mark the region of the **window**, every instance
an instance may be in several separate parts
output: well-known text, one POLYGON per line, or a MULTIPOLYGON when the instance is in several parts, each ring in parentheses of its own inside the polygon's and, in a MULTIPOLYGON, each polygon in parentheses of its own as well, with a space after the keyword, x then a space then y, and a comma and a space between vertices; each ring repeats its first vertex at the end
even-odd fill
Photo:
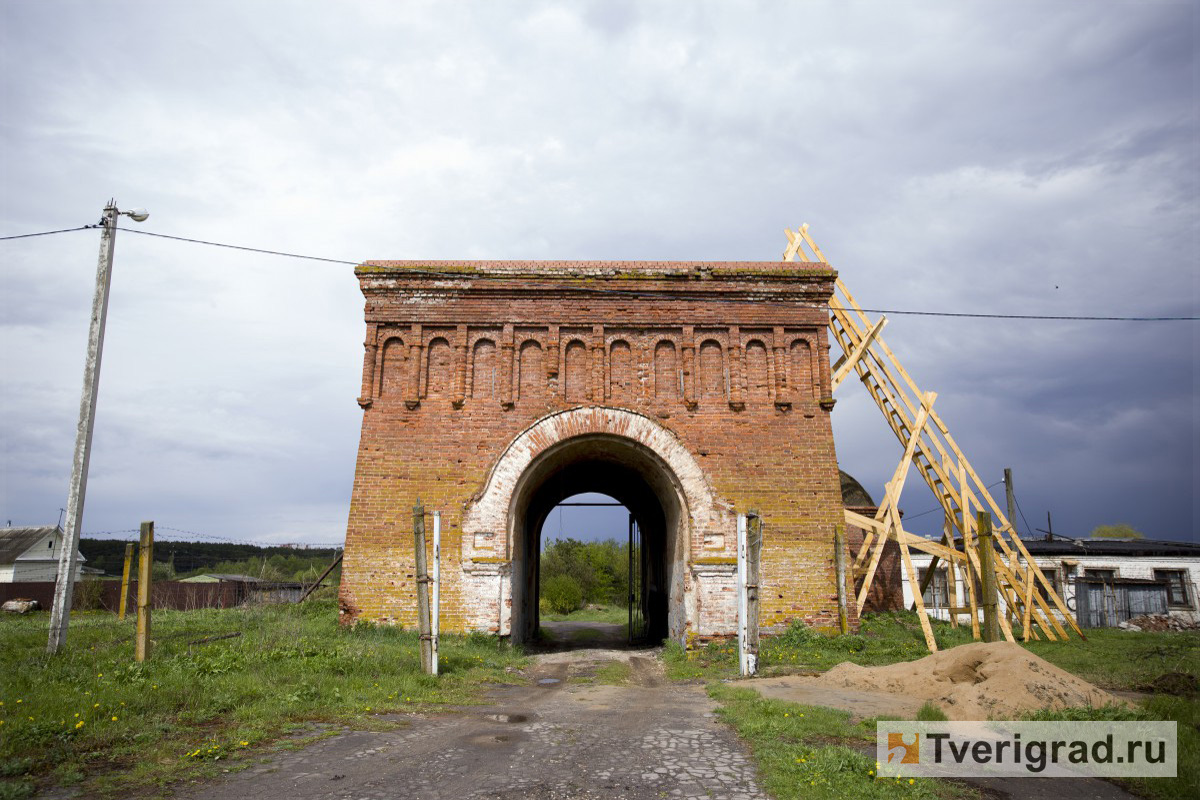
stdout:
MULTIPOLYGON (((1061 584, 1059 583, 1058 570, 1053 568, 1047 569, 1043 567, 1042 571, 1046 578, 1048 584, 1057 593, 1061 594, 1061 584)), ((1036 585, 1037 591, 1043 599, 1049 602, 1049 594, 1045 586, 1039 581, 1036 585)))
MULTIPOLYGON (((949 606, 948 580, 946 569, 942 568, 937 568, 923 595, 923 601, 928 606, 936 608, 945 608, 949 606)), ((918 585, 923 584, 928 570, 924 568, 918 568, 918 585)))
POLYGON ((1166 570, 1154 569, 1153 573, 1154 579, 1166 583, 1167 587, 1167 596, 1168 606, 1190 608, 1191 604, 1188 591, 1189 575, 1188 570, 1166 570))
POLYGON ((1084 578, 1097 579, 1101 580, 1110 585, 1116 577, 1116 569, 1084 569, 1083 574, 1084 578))

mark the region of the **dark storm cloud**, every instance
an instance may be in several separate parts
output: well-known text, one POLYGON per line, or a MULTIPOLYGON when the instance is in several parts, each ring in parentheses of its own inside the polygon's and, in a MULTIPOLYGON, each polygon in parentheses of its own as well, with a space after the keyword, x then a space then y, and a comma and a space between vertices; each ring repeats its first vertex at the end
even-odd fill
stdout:
MULTIPOLYGON (((462 3, 83 4, 4 3, 0 39, 5 107, 0 235, 93 223, 107 198, 152 210, 142 229, 339 258, 777 259, 785 244, 781 229, 806 222, 864 307, 1021 313, 1147 315, 1196 313, 1197 171, 1196 12, 1193 4, 993 3, 842 4, 462 3)), ((173 527, 252 538, 328 541, 342 537, 359 423, 362 303, 349 267, 274 259, 120 234, 86 529, 127 529, 152 513, 173 527)), ((982 474, 1012 466, 1029 521, 1049 508, 1072 535, 1120 518, 1157 537, 1195 536, 1196 325, 939 321, 894 315, 884 335, 925 390, 939 391, 938 408, 982 474)), ((65 497, 95 259, 94 233, 3 245, 3 517, 34 524, 52 518, 65 497)), ((833 417, 841 462, 878 497, 900 448, 856 385, 845 384, 833 417)), ((915 514, 934 500, 911 480, 904 503, 915 514)))

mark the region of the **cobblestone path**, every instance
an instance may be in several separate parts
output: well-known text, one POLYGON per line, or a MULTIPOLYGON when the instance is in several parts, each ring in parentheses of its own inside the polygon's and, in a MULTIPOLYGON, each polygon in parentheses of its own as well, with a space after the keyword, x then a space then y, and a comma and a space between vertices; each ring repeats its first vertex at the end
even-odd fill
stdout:
POLYGON ((424 798, 431 800, 602 798, 609 800, 656 798, 750 799, 767 797, 757 787, 751 760, 736 736, 713 716, 713 705, 700 686, 673 684, 661 679, 658 663, 646 653, 587 650, 539 657, 531 685, 499 689, 494 706, 467 708, 437 715, 405 717, 403 728, 385 732, 345 731, 298 750, 282 752, 253 767, 212 784, 181 791, 176 797, 192 800, 243 797, 265 800, 424 798), (588 682, 598 663, 614 657, 631 663, 632 681, 619 687, 588 682))

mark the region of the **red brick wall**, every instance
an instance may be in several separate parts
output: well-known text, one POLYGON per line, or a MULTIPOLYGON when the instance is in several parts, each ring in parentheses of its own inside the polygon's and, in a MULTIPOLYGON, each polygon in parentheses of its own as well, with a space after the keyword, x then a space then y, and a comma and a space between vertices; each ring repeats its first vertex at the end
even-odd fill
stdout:
MULTIPOLYGON (((340 594, 344 619, 416 624, 411 507, 419 496, 428 510, 441 510, 443 527, 443 630, 477 627, 478 604, 504 604, 464 589, 464 569, 480 565, 461 563, 475 543, 462 541, 463 516, 513 438, 547 415, 579 405, 629 409, 670 432, 694 458, 713 497, 731 512, 757 509, 765 519, 760 618, 766 631, 799 618, 818 625, 837 625, 831 532, 843 516, 831 424, 826 305, 836 274, 824 265, 769 262, 368 262, 356 270, 366 301, 366 348, 360 404, 364 411, 340 594)), ((689 588, 700 616, 706 614, 696 580, 722 580, 710 565, 734 554, 735 530, 691 530, 688 546, 689 588)), ((711 608, 711 626, 698 617, 689 621, 690 632, 727 626, 727 609, 711 608)))

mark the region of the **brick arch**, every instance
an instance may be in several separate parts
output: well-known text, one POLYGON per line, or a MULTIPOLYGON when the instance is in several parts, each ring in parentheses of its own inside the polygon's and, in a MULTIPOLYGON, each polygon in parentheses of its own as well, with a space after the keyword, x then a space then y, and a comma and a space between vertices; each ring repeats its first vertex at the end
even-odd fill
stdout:
POLYGON ((763 551, 760 598, 763 631, 782 631, 793 619, 826 626, 836 621, 836 577, 830 533, 843 520, 830 408, 794 393, 791 345, 798 337, 809 340, 810 398, 829 397, 828 304, 837 278, 826 266, 783 262, 453 262, 368 262, 355 270, 365 299, 366 347, 359 398, 364 414, 348 523, 340 596, 342 622, 365 620, 413 626, 417 618, 410 510, 417 498, 442 515, 444 631, 489 630, 500 634, 513 567, 510 521, 515 490, 525 544, 538 542, 539 524, 560 492, 572 487, 609 489, 662 544, 680 528, 666 519, 668 510, 686 521, 685 603, 689 601, 687 642, 736 633, 734 506, 759 510, 771 542, 763 551), (630 342, 631 397, 611 399, 611 344, 617 337, 630 342), (430 350, 436 367, 452 354, 453 379, 441 398, 425 402, 430 350), (527 341, 541 344, 540 359, 526 348, 527 341), (440 336, 453 352, 431 342, 440 336))
POLYGON ((736 519, 731 506, 716 497, 698 461, 676 435, 648 416, 623 409, 591 405, 545 415, 514 438, 493 465, 482 490, 467 504, 462 521, 462 563, 509 564, 507 569, 498 570, 499 586, 492 580, 465 581, 466 595, 478 594, 479 603, 468 603, 481 611, 473 626, 484 628, 495 624, 487 599, 501 597, 499 633, 513 632, 513 595, 522 592, 513 582, 520 580, 524 548, 521 529, 521 504, 527 498, 527 484, 541 463, 563 448, 584 442, 608 441, 614 448, 637 449, 641 465, 655 464, 661 478, 659 490, 674 492, 679 514, 673 532, 672 555, 675 569, 671 586, 671 635, 678 640, 687 627, 696 625, 698 611, 694 594, 685 590, 685 570, 692 549, 708 535, 732 535, 736 519))

